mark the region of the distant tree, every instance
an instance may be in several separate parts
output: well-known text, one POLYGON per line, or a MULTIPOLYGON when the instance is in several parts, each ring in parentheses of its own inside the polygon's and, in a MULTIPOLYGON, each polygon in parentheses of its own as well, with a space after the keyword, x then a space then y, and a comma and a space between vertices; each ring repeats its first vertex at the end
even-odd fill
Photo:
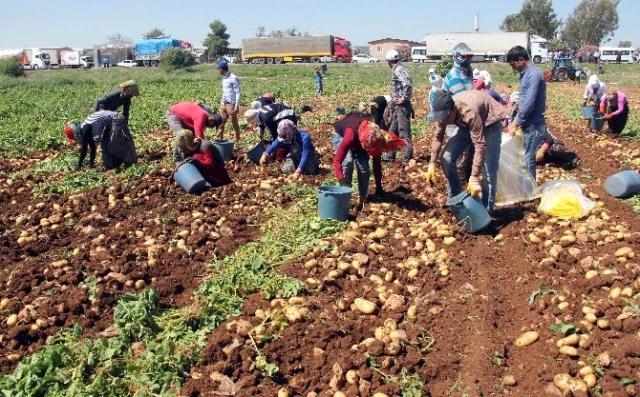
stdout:
POLYGON ((632 42, 628 40, 621 40, 623 41, 619 41, 618 46, 619 47, 632 47, 632 42))
POLYGON ((167 71, 171 71, 179 69, 186 68, 192 66, 196 64, 196 56, 190 51, 184 50, 186 49, 175 47, 177 48, 167 48, 160 56, 160 66, 167 71))
POLYGON ((436 64, 436 74, 442 77, 443 77, 450 71, 454 64, 453 59, 451 56, 443 56, 440 61, 436 64))
POLYGON ((215 20, 209 24, 210 31, 202 44, 208 48, 209 59, 218 58, 227 54, 228 50, 230 36, 227 32, 227 27, 221 20, 215 20))
POLYGON ((295 26, 283 30, 277 29, 279 30, 272 30, 267 33, 265 26, 259 26, 256 30, 255 37, 278 37, 301 36, 310 36, 310 33, 308 31, 302 32, 298 30, 295 26))
POLYGON ((396 51, 398 51, 398 54, 401 61, 411 61, 411 48, 407 45, 401 45, 395 47, 396 51))
POLYGON ((147 40, 150 39, 154 39, 167 38, 171 35, 166 34, 164 30, 165 29, 153 28, 148 32, 144 34, 143 35, 143 39, 147 40))
POLYGON ((507 32, 522 31, 526 31, 531 34, 537 35, 548 39, 552 39, 556 37, 558 30, 562 23, 553 9, 553 5, 551 0, 523 0, 522 9, 518 13, 507 15, 503 21, 500 29, 507 32))
POLYGON ((599 45, 610 40, 614 32, 618 29, 619 25, 618 6, 621 0, 581 0, 567 19, 561 36, 563 41, 569 48, 574 50, 586 45, 599 45))
POLYGON ((111 63, 113 64, 120 60, 128 59, 131 54, 133 47, 133 40, 128 37, 122 35, 118 33, 107 37, 106 47, 112 55, 111 59, 111 63), (117 59, 112 59, 115 57, 117 59))
POLYGON ((263 37, 267 36, 266 29, 267 28, 263 25, 261 26, 259 26, 256 30, 255 37, 263 37))

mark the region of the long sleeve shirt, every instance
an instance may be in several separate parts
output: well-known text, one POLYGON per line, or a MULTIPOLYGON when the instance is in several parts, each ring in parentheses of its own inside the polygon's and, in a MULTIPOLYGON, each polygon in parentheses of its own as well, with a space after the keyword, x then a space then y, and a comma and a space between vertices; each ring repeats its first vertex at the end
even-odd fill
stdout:
POLYGON ((596 102, 602 98, 607 96, 607 88, 605 84, 600 81, 595 88, 592 84, 587 84, 583 98, 585 101, 590 99, 595 102, 596 102))
POLYGON ((411 75, 404 65, 399 62, 392 68, 392 78, 391 82, 392 90, 392 97, 395 101, 395 99, 400 98, 407 102, 411 101, 412 97, 413 87, 413 81, 411 75))
POLYGON ((100 142, 105 128, 109 127, 114 119, 120 115, 114 111, 104 110, 99 110, 89 115, 85 120, 83 125, 87 124, 92 126, 92 137, 95 142, 100 142))
MULTIPOLYGON (((611 113, 612 117, 614 117, 620 114, 624 111, 625 106, 628 104, 628 100, 626 95, 624 92, 618 91, 617 92, 618 99, 617 103, 617 107, 616 110, 611 113)), ((600 107, 604 107, 606 111, 607 105, 607 96, 603 96, 601 100, 600 107)))
POLYGON ((96 102, 94 106, 94 112, 101 110, 116 111, 121 107, 123 108, 123 115, 128 123, 131 102, 131 98, 124 96, 121 89, 116 89, 109 92, 99 99, 96 102))
MULTIPOLYGON (((304 131, 299 129, 294 135, 293 139, 293 143, 299 145, 301 148, 301 158, 299 163, 296 169, 303 170, 310 155, 314 149, 310 134, 304 131)), ((270 155, 276 151, 276 150, 283 142, 276 139, 266 150, 266 153, 270 155)))
POLYGON ((545 124, 545 119, 544 115, 546 104, 546 84, 543 74, 539 68, 533 64, 528 64, 520 74, 520 86, 518 112, 515 121, 517 125, 524 127, 531 125, 541 125, 545 124))
POLYGON ((241 94, 240 83, 238 78, 234 73, 228 72, 222 79, 222 97, 221 104, 230 103, 236 106, 240 107, 241 94))
POLYGON ((196 103, 190 102, 182 102, 172 105, 169 109, 180 121, 186 127, 193 130, 195 135, 200 138, 205 139, 206 124, 208 119, 209 113, 196 103))
POLYGON ((456 119, 456 124, 462 127, 469 129, 473 145, 475 150, 472 167, 471 176, 479 176, 482 168, 484 164, 486 145, 484 134, 484 128, 502 120, 508 113, 507 109, 485 93, 478 91, 465 91, 453 97, 458 115, 456 119))
MULTIPOLYGON (((337 180, 342 180, 344 176, 342 164, 347 155, 349 150, 356 151, 364 151, 355 131, 350 128, 346 128, 342 141, 335 154, 333 164, 337 180)), ((373 172, 376 186, 381 187, 382 185, 382 163, 381 156, 377 156, 372 158, 373 166, 373 172)))
POLYGON ((273 140, 276 140, 277 136, 277 127, 279 122, 285 119, 288 119, 292 121, 297 125, 297 117, 294 110, 286 104, 279 103, 263 106, 259 111, 259 116, 258 114, 260 132, 260 136, 262 136, 264 132, 264 127, 268 128, 273 140))

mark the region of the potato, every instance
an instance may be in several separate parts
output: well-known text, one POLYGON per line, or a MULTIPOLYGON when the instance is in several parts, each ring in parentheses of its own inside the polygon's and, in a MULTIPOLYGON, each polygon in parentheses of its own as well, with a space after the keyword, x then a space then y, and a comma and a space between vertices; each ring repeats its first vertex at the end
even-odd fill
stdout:
POLYGON ((589 313, 584 316, 585 320, 592 324, 597 322, 597 318, 594 313, 589 313))
POLYGON ((598 319, 596 323, 599 328, 604 330, 609 329, 609 321, 606 319, 598 319))
POLYGON ((518 347, 525 347, 535 342, 539 339, 539 333, 535 331, 528 331, 523 334, 520 337, 519 336, 515 342, 515 346, 518 347))
POLYGON ((626 287, 621 291, 621 295, 629 298, 633 296, 633 289, 630 287, 626 287))
POLYGON ((538 236, 533 233, 530 233, 528 236, 529 239, 532 243, 537 244, 541 243, 542 241, 538 236))
POLYGON ((561 310, 564 310, 569 307, 569 303, 567 302, 562 302, 558 304, 558 308, 561 310))
POLYGON ((346 397, 345 393, 341 392, 342 391, 338 391, 333 394, 333 397, 346 397))
POLYGON ((363 298, 356 298, 354 301, 355 308, 359 311, 364 314, 373 314, 377 309, 376 305, 372 302, 363 298))
POLYGON ((388 397, 388 395, 384 393, 379 392, 374 394, 373 393, 373 397, 388 397))
POLYGON ((624 247, 622 247, 617 250, 616 251, 614 255, 616 256, 614 257, 626 257, 631 253, 634 251, 629 247, 627 246, 624 247))
POLYGON ((577 241, 576 237, 572 235, 566 235, 560 238, 561 245, 566 246, 573 244, 577 241))
POLYGON ((416 268, 412 269, 407 273, 407 276, 410 278, 415 278, 417 277, 419 273, 418 269, 414 269, 416 268))
POLYGON ((372 228, 374 227, 374 223, 372 221, 368 220, 363 220, 365 221, 361 221, 358 226, 361 228, 372 228))
POLYGON ((18 315, 16 314, 12 314, 7 318, 6 322, 8 327, 12 327, 12 326, 16 325, 18 319, 18 315))
POLYGON ((589 374, 585 376, 584 375, 583 379, 586 384, 586 386, 590 389, 596 386, 597 380, 596 375, 594 374, 589 374))
POLYGON ((141 289, 145 287, 145 281, 143 280, 137 280, 134 285, 136 289, 141 289))
POLYGON ((359 380, 359 376, 357 371, 353 370, 348 370, 345 376, 345 378, 348 384, 353 385, 354 385, 358 384, 359 380))
POLYGON ((7 359, 12 362, 16 362, 20 360, 21 358, 22 357, 18 354, 14 354, 16 353, 7 355, 7 359))
POLYGON ((562 346, 559 348, 559 352, 563 355, 569 357, 576 357, 578 356, 578 352, 576 348, 572 346, 562 346))
POLYGON ((572 378, 569 374, 561 373, 554 376, 554 385, 563 393, 568 390, 573 391, 579 391, 585 393, 587 392, 587 384, 583 381, 578 379, 572 378))
POLYGON ((283 388, 282 388, 278 390, 277 396, 280 397, 289 397, 289 393, 287 389, 283 388))
POLYGON ((407 318, 411 319, 416 318, 417 307, 414 305, 412 305, 408 308, 407 313, 407 318))
POLYGON ((397 323, 394 319, 390 318, 387 318, 384 322, 384 328, 388 330, 389 331, 393 331, 398 329, 398 327, 397 323))
POLYGON ((598 271, 594 270, 590 270, 585 273, 585 278, 589 280, 597 276, 598 275, 598 271))
POLYGON ((11 301, 11 300, 7 298, 2 298, 4 299, 0 300, 0 310, 4 310, 9 304, 11 301))
POLYGON ((561 339, 556 342, 556 346, 559 348, 563 346, 576 346, 579 342, 579 335, 577 334, 573 334, 561 339))
POLYGON ((615 287, 611 289, 609 294, 609 298, 614 299, 618 298, 621 294, 621 288, 617 287, 615 287))
POLYGON ((595 374, 595 368, 590 365, 589 365, 582 368, 578 371, 578 374, 583 377, 584 377, 590 374, 595 374))
POLYGON ((443 242, 446 246, 450 246, 454 244, 457 240, 455 237, 445 237, 443 241, 443 242))
POLYGON ((388 236, 388 232, 386 229, 382 228, 379 228, 375 230, 374 235, 375 239, 383 239, 387 237, 388 236))

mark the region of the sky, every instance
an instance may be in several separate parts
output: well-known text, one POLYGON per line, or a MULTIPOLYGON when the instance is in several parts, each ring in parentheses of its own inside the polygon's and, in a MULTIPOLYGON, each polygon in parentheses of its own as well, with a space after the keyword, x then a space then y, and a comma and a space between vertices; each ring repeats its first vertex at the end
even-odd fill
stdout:
MULTIPOLYGON (((324 0, 318 1, 296 0, 246 1, 230 0, 224 1, 198 0, 183 1, 169 0, 118 0, 98 1, 76 0, 30 0, 11 2, 11 7, 3 6, 0 15, 0 48, 57 47, 88 48, 105 42, 107 36, 118 33, 137 41, 146 32, 155 27, 163 29, 174 38, 185 40, 199 47, 209 31, 208 24, 218 18, 227 25, 231 45, 238 46, 243 38, 254 37, 257 26, 265 25, 268 31, 294 27, 314 35, 332 35, 344 37, 356 45, 366 45, 369 41, 389 37, 418 41, 422 41, 426 33, 451 32, 470 32, 474 30, 474 14, 478 12, 480 32, 497 31, 505 16, 519 11, 523 2, 519 0, 455 0, 456 9, 453 13, 445 0, 406 0, 402 1, 376 0, 324 0)), ((640 30, 633 27, 640 12, 640 0, 622 0, 619 7, 620 27, 609 44, 616 45, 619 40, 631 40, 635 47, 640 46, 640 30)), ((554 0, 554 9, 560 18, 565 19, 580 0, 554 0)))

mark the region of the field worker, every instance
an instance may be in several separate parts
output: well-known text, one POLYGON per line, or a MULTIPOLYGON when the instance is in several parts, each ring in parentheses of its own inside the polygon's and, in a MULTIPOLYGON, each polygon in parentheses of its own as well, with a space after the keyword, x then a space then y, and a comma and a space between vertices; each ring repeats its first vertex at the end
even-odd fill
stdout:
POLYGON ((101 144, 104 170, 116 169, 123 164, 128 167, 136 163, 138 158, 133 138, 129 130, 124 116, 114 111, 101 110, 90 114, 82 124, 71 122, 64 128, 64 132, 71 144, 77 140, 81 145, 78 164, 75 170, 80 170, 89 148, 89 168, 93 168, 97 149, 96 143, 101 144))
MULTIPOLYGON (((191 130, 198 139, 206 139, 205 134, 206 128, 215 128, 222 122, 222 118, 219 114, 208 111, 200 104, 192 102, 181 102, 171 106, 165 113, 165 117, 171 130, 176 134, 184 129, 191 130)), ((178 155, 175 151, 174 158, 178 155)))
POLYGON ((246 124, 257 125, 259 129, 258 135, 260 140, 267 140, 270 142, 276 140, 278 136, 277 129, 279 123, 283 120, 291 120, 296 126, 298 122, 298 117, 293 109, 287 105, 282 103, 275 103, 273 104, 265 105, 258 109, 250 109, 246 111, 244 115, 246 124), (264 134, 265 129, 269 130, 270 136, 265 137, 264 134))
POLYGON ((219 112, 222 117, 222 123, 217 126, 219 140, 224 139, 224 129, 227 121, 230 117, 235 134, 235 140, 240 141, 240 129, 238 121, 238 115, 241 97, 241 92, 240 83, 238 77, 229 71, 227 60, 222 60, 217 63, 217 68, 222 77, 222 92, 221 105, 219 109, 219 112))
POLYGON ((532 63, 526 48, 516 45, 507 52, 507 62, 511 65, 512 69, 520 74, 520 84, 518 112, 514 121, 509 127, 509 132, 512 136, 521 128, 525 147, 524 163, 533 181, 536 181, 536 161, 535 154, 542 141, 546 128, 544 112, 546 107, 546 85, 542 71, 532 63))
POLYGON ((506 105, 507 103, 499 93, 493 89, 486 86, 485 80, 481 77, 474 81, 474 89, 483 92, 487 94, 495 100, 502 105, 506 105))
POLYGON ((358 112, 352 112, 340 117, 333 125, 335 133, 332 138, 333 147, 336 152, 333 162, 335 174, 341 185, 351 187, 355 161, 357 169, 357 173, 359 200, 358 205, 359 209, 363 208, 367 196, 371 171, 369 165, 369 159, 372 157, 373 171, 376 187, 375 194, 379 196, 384 194, 382 186, 382 152, 398 150, 408 143, 391 133, 384 133, 371 119, 368 115, 358 112))
MULTIPOLYGON (((471 49, 464 43, 460 43, 453 47, 452 53, 454 60, 454 64, 450 71, 446 74, 444 81, 444 88, 454 96, 462 92, 474 89, 472 80, 473 74, 471 67, 471 60, 473 56, 471 49)), ((427 173, 425 175, 426 180, 431 183, 435 181, 436 174, 436 163, 439 158, 447 126, 443 121, 436 124, 436 130, 432 142, 430 163, 429 164, 427 173)), ((465 173, 465 169, 469 168, 470 161, 472 154, 468 152, 459 159, 459 166, 461 174, 465 173)))
POLYGON ((127 123, 129 120, 131 101, 132 98, 140 95, 139 87, 134 80, 129 80, 120 84, 119 89, 112 90, 96 101, 93 111, 95 112, 101 110, 117 111, 122 106, 122 113, 127 123))
POLYGON ((361 113, 370 113, 372 120, 382 129, 388 131, 392 120, 391 109, 388 105, 392 102, 392 98, 388 94, 383 96, 378 96, 372 99, 370 103, 362 102, 359 106, 358 111, 361 113))
MULTIPOLYGON (((413 110, 411 102, 413 90, 413 83, 412 76, 406 68, 400 61, 398 51, 394 50, 389 50, 386 56, 388 65, 392 70, 391 86, 392 90, 391 95, 393 103, 390 110, 392 116, 389 130, 397 135, 410 144, 412 140, 411 125, 410 119, 413 114, 413 110)), ((413 154, 413 150, 411 145, 407 145, 404 150, 402 164, 406 166, 411 159, 413 154)), ((385 161, 395 161, 395 152, 385 155, 385 161)))
POLYGON ((174 162, 178 163, 185 160, 190 161, 194 164, 205 180, 213 187, 218 187, 232 183, 224 165, 224 161, 220 153, 210 141, 197 137, 192 130, 184 129, 176 134, 173 145, 174 158, 174 162))
POLYGON ((484 93, 477 91, 466 91, 454 96, 448 91, 439 91, 434 101, 434 117, 436 121, 444 121, 448 124, 455 124, 460 127, 456 135, 450 138, 444 148, 441 161, 443 170, 447 180, 447 188, 450 199, 462 192, 461 182, 456 164, 460 155, 471 145, 475 147, 467 190, 473 196, 482 196, 482 201, 490 215, 493 211, 495 200, 502 134, 502 120, 506 115, 506 108, 501 105, 484 93))
MULTIPOLYGON (((594 74, 590 76, 584 92, 582 106, 593 106, 594 110, 594 113, 598 111, 602 98, 607 96, 607 86, 599 80, 598 76, 594 74)), ((587 118, 586 122, 588 131, 593 132, 591 129, 591 120, 587 118)))
POLYGON ((429 81, 431 85, 431 89, 429 94, 429 98, 430 112, 427 116, 427 121, 433 121, 433 102, 438 91, 443 90, 443 79, 439 76, 437 76, 434 69, 429 69, 429 81))
POLYGON ((472 82, 476 80, 481 77, 480 74, 480 70, 476 68, 474 68, 472 74, 472 82))
POLYGON ((621 91, 614 91, 613 93, 602 98, 600 104, 600 114, 606 114, 606 118, 608 125, 607 133, 610 133, 618 135, 622 133, 628 120, 629 111, 629 107, 627 95, 621 91))
POLYGON ((564 144, 564 142, 551 133, 551 131, 547 128, 543 137, 543 143, 536 153, 536 160, 538 164, 547 163, 555 164, 566 169, 572 169, 579 166, 580 159, 576 152, 568 148, 564 144))
POLYGON ((324 94, 323 87, 323 76, 321 70, 320 65, 315 65, 314 68, 314 75, 316 90, 315 95, 316 97, 321 96, 324 94))
POLYGON ((287 145, 289 148, 282 169, 283 174, 292 174, 294 178, 299 178, 302 174, 309 175, 317 175, 319 172, 319 167, 320 163, 318 154, 314 148, 310 134, 302 129, 298 129, 294 123, 290 120, 283 120, 277 127, 278 133, 278 137, 265 152, 260 160, 260 164, 264 166, 268 163, 269 159, 276 151, 280 146, 287 145))

